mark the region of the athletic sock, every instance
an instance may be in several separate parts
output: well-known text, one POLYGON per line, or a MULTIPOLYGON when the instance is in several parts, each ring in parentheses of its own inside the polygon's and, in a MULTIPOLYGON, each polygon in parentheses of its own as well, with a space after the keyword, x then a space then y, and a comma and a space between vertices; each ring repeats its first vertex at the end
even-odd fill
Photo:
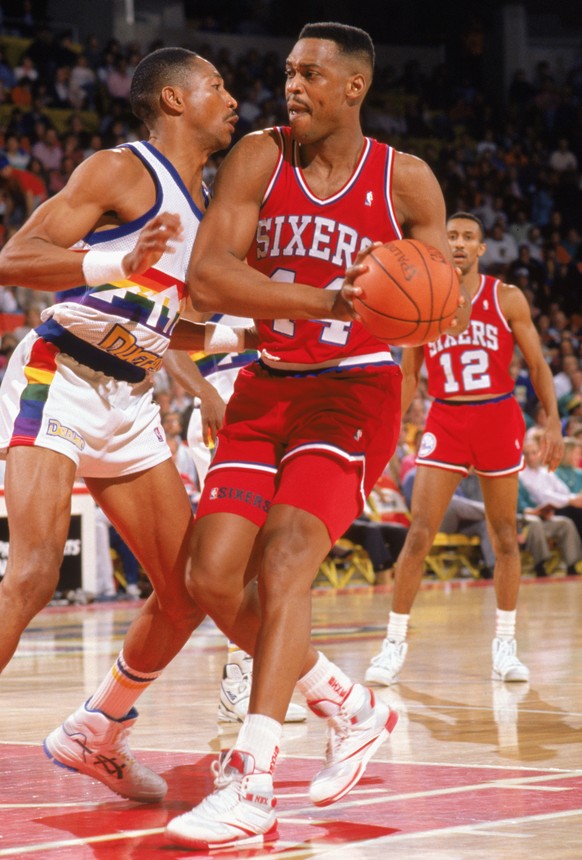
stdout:
POLYGON ((326 658, 323 653, 318 652, 318 659, 316 663, 297 683, 297 689, 304 695, 308 705, 318 715, 328 717, 337 712, 349 696, 351 709, 355 711, 365 702, 365 688, 358 684, 354 684, 350 678, 338 667, 326 658), (325 701, 325 708, 321 707, 325 701))
POLYGON ((516 610, 508 611, 497 609, 496 612, 496 638, 508 640, 515 638, 516 618, 516 610))
POLYGON ((101 711, 113 719, 121 719, 129 712, 139 697, 160 674, 162 670, 154 673, 143 673, 129 667, 125 661, 122 650, 117 659, 97 690, 86 704, 89 709, 101 711))
POLYGON ((390 611, 388 624, 387 627, 387 638, 392 641, 400 643, 406 640, 410 615, 390 611))
POLYGON ((255 762, 255 770, 272 774, 279 751, 282 733, 282 724, 266 715, 252 713, 246 715, 234 745, 234 749, 251 754, 255 762))

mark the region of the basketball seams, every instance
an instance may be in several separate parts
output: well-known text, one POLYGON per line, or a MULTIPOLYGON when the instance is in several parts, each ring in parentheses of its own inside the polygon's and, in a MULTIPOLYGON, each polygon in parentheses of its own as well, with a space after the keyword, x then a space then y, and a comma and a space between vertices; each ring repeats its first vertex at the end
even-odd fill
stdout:
POLYGON ((441 252, 417 239, 402 239, 389 242, 370 251, 370 268, 355 280, 363 287, 363 295, 354 299, 354 307, 361 312, 362 321, 377 338, 395 345, 418 345, 437 339, 451 320, 456 310, 454 295, 456 272, 441 252), (450 310, 446 309, 449 302, 453 305, 450 310), (445 273, 442 269, 443 265, 449 270, 445 273))
MULTIPOLYGON (((424 269, 427 277, 430 295, 430 303, 429 307, 430 313, 430 321, 426 323, 426 332, 425 337, 428 337, 431 327, 435 321, 434 314, 435 310, 434 305, 434 291, 431 272, 424 257, 423 249, 418 240, 411 239, 410 242, 412 250, 414 250, 424 269)), ((419 325, 422 323, 419 319, 419 325)))

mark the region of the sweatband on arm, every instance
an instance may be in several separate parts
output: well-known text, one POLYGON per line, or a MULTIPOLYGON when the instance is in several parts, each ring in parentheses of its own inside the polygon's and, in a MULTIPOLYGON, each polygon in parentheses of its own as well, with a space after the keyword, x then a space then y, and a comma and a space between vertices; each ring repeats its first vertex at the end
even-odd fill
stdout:
POLYGON ((121 251, 104 251, 91 248, 88 252, 83 255, 82 263, 82 267, 84 278, 86 285, 91 287, 119 281, 124 279, 128 276, 123 267, 123 260, 127 252, 121 251))
POLYGON ((222 353, 243 352, 245 348, 245 328, 232 328, 229 326, 218 324, 207 324, 205 327, 204 348, 204 352, 209 354, 218 353, 222 353))

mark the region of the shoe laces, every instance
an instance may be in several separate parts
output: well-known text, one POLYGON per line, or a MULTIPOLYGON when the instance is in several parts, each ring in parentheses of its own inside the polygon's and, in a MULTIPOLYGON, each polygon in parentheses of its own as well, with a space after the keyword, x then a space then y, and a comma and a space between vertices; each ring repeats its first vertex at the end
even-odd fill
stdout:
POLYGON ((516 644, 514 639, 508 640, 500 639, 496 654, 496 661, 504 665, 509 663, 514 664, 519 662, 519 661, 516 655, 516 644))
POLYGON ((228 774, 226 770, 230 756, 230 750, 225 750, 219 753, 219 757, 212 762, 210 767, 214 780, 214 785, 216 790, 220 790, 226 787, 232 783, 236 777, 236 772, 231 769, 230 768, 228 774))
POLYGON ((343 743, 350 735, 353 729, 351 716, 342 705, 338 712, 332 717, 328 718, 328 737, 326 747, 326 756, 327 762, 335 759, 343 743))

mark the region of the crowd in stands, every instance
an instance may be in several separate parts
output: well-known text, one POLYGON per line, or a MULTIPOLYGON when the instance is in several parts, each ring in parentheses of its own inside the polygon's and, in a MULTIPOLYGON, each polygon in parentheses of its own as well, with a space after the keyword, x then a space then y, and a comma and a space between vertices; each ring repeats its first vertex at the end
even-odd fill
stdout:
MULTIPOLYGON (((454 76, 445 62, 426 75, 413 57, 401 68, 379 67, 364 115, 366 133, 427 160, 443 188, 448 211, 470 211, 485 224, 487 249, 481 269, 519 287, 527 297, 555 383, 567 440, 568 467, 576 470, 567 506, 576 511, 582 483, 582 80, 582 61, 559 76, 548 61, 538 63, 532 76, 519 69, 500 103, 490 105, 482 89, 468 76, 454 76)), ((0 248, 36 207, 63 187, 74 168, 96 150, 147 136, 129 109, 128 95, 133 71, 143 54, 161 45, 122 44, 114 38, 102 45, 94 35, 75 45, 69 32, 58 34, 43 25, 27 28, 20 55, 11 57, 0 34, 0 248)), ((237 138, 251 130, 285 122, 284 75, 278 55, 250 48, 237 58, 226 48, 213 49, 211 33, 201 31, 196 49, 219 68, 227 88, 239 99, 237 138)), ((0 376, 17 341, 35 324, 43 307, 53 302, 53 295, 0 286, 0 376)), ((403 423, 401 446, 388 472, 400 492, 422 430, 429 400, 422 386, 403 423)), ((163 370, 155 383, 162 410, 171 412, 181 441, 185 436, 186 417, 193 402, 163 370)), ((517 395, 532 437, 545 419, 519 354, 513 365, 517 395)), ((221 156, 209 161, 205 179, 211 187, 221 156)), ((571 516, 581 530, 578 513, 571 516)))

